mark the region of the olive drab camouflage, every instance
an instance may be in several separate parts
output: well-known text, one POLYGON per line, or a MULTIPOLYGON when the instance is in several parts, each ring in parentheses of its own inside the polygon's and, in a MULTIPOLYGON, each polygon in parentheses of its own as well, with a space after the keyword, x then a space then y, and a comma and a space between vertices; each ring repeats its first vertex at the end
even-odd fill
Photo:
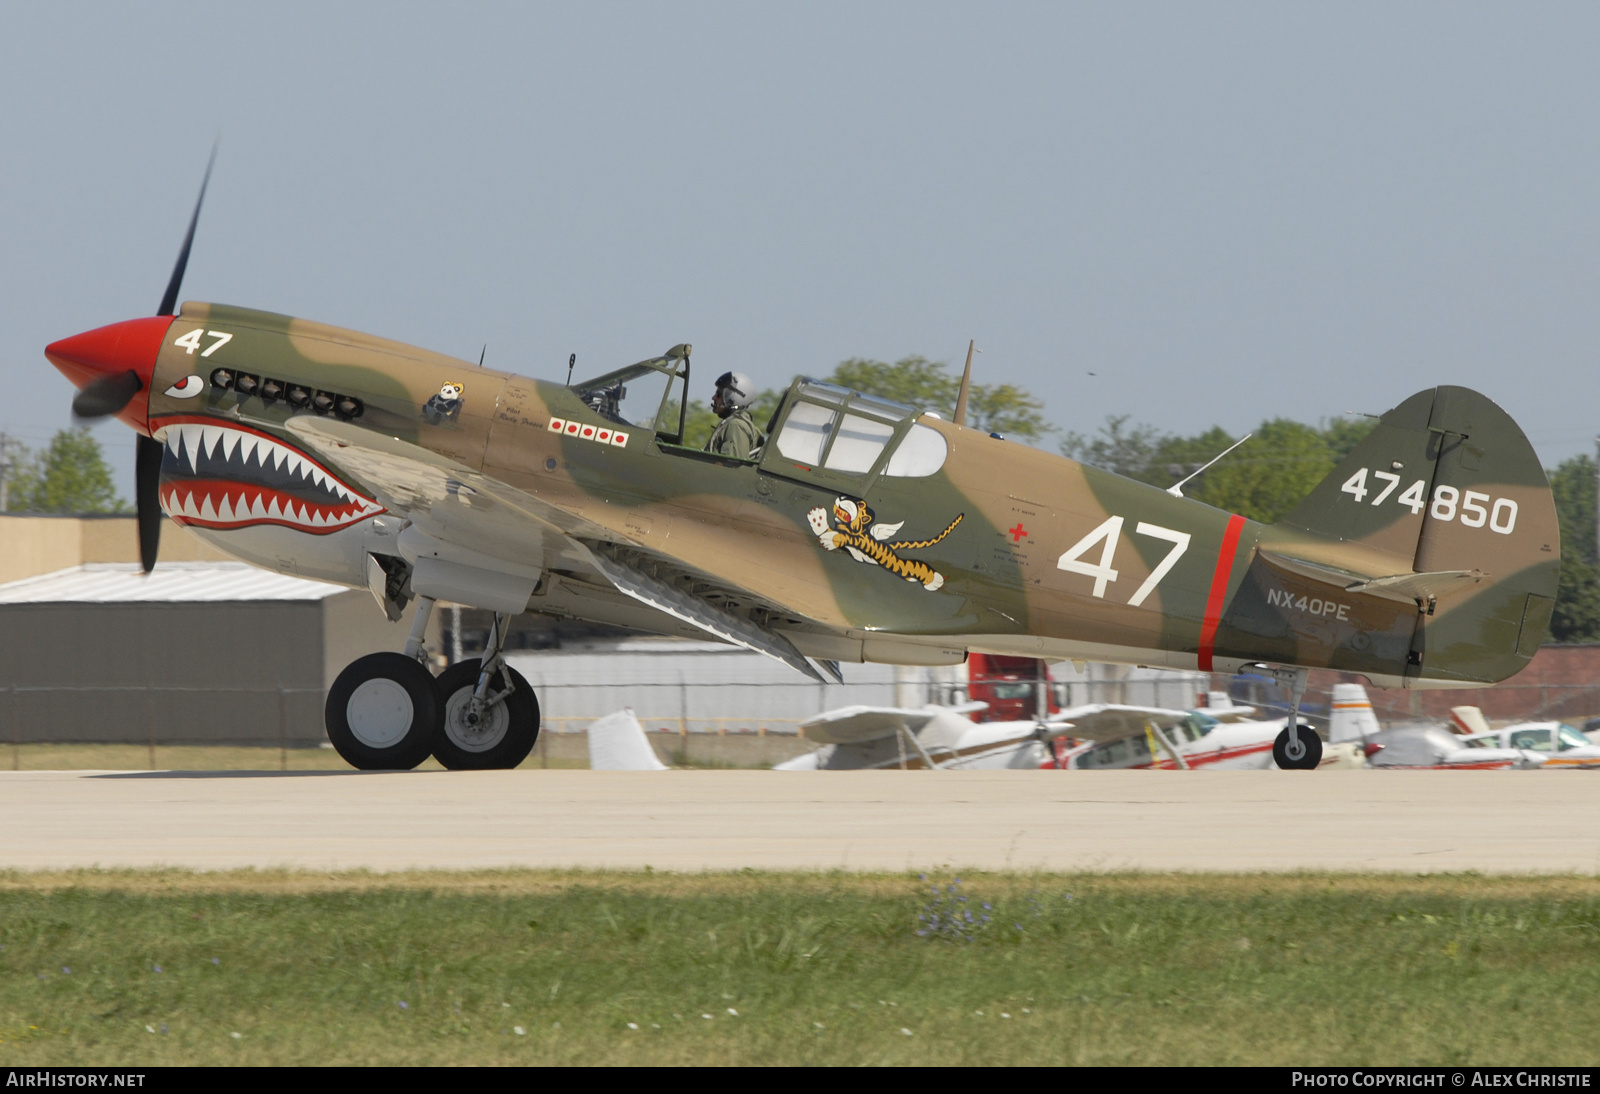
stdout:
POLYGON ((759 463, 735 465, 682 446, 662 410, 680 405, 688 370, 663 358, 641 363, 625 380, 562 385, 484 369, 441 355, 303 320, 215 305, 187 304, 159 341, 145 421, 164 447, 162 503, 173 517, 262 565, 296 557, 301 572, 362 587, 369 553, 415 566, 397 530, 404 523, 486 573, 518 574, 529 595, 521 608, 681 634, 704 634, 692 611, 672 610, 605 576, 595 558, 682 592, 708 618, 743 620, 759 647, 788 647, 815 661, 953 664, 969 650, 1230 671, 1257 661, 1361 672, 1380 686, 1444 686, 1500 680, 1520 669, 1542 638, 1555 597, 1560 537, 1544 471, 1518 427, 1492 402, 1466 389, 1441 386, 1404 399, 1295 511, 1272 527, 882 400, 801 379, 784 394, 759 463), (307 542, 350 533, 338 549, 311 549, 307 542))
POLYGON ((80 389, 80 414, 115 415, 137 432, 137 495, 145 567, 152 567, 161 511, 247 562, 368 590, 391 619, 415 600, 418 610, 406 653, 370 654, 345 669, 328 695, 328 734, 356 767, 414 766, 431 752, 449 766, 515 766, 538 736, 537 700, 502 658, 506 617, 524 610, 741 644, 820 680, 844 663, 958 664, 970 651, 1231 672, 1256 663, 1295 673, 1322 667, 1360 674, 1378 686, 1451 687, 1501 681, 1525 666, 1544 636, 1556 596, 1561 543, 1551 491, 1537 457, 1518 426, 1492 401, 1466 388, 1439 385, 1403 399, 1285 519, 1270 526, 868 395, 801 378, 789 387, 746 460, 683 445, 691 389, 689 345, 572 385, 526 378, 354 331, 238 307, 188 302, 172 315, 189 249, 186 240, 157 317, 121 322, 49 345, 47 358, 80 389), (429 610, 440 599, 494 611, 498 621, 484 659, 434 679, 416 661, 429 610))

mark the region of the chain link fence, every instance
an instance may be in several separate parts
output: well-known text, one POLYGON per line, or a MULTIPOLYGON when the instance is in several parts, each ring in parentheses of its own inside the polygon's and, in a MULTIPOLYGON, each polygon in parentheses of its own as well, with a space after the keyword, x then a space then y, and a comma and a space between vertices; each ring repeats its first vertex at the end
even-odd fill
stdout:
MULTIPOLYGON (((915 707, 964 702, 971 686, 963 671, 874 665, 846 665, 846 683, 817 684, 761 656, 722 649, 624 654, 591 650, 563 658, 544 653, 511 655, 507 660, 527 678, 540 700, 546 734, 582 734, 595 718, 630 707, 649 732, 680 737, 797 737, 801 722, 823 712, 851 705, 915 707)), ((221 680, 186 685, 27 686, 0 683, 0 747, 47 743, 144 745, 152 756, 157 747, 238 745, 286 750, 326 745, 323 689, 221 680)), ((1187 709, 1203 704, 1208 690, 1229 693, 1233 702, 1254 706, 1264 719, 1284 716, 1288 697, 1271 681, 1261 677, 1136 670, 1090 665, 1080 673, 1059 664, 1045 687, 1057 708, 1099 702, 1187 709)), ((1600 716, 1600 685, 1543 682, 1446 691, 1367 689, 1379 720, 1387 724, 1416 720, 1445 721, 1452 706, 1478 705, 1495 725, 1524 720, 1561 720, 1582 728, 1587 719, 1600 716)), ((1335 674, 1314 673, 1301 709, 1309 721, 1324 728, 1335 674)), ((1022 680, 991 686, 1018 701, 1008 717, 1032 717, 1038 701, 1038 682, 1022 680)))
POLYGON ((158 746, 242 746, 286 750, 321 746, 328 740, 323 725, 324 691, 318 688, 219 683, 211 685, 0 686, 0 742, 12 749, 13 769, 17 766, 16 749, 25 744, 100 744, 141 745, 148 749, 152 768, 158 746))

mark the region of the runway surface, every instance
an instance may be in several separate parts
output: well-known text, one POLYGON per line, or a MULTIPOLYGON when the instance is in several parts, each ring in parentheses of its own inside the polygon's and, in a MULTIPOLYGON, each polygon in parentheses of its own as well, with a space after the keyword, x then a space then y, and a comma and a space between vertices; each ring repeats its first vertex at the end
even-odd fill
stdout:
POLYGON ((1260 870, 1600 872, 1600 827, 1594 823, 1600 772, 852 772, 680 771, 660 773, 566 771, 362 773, 72 772, 0 773, 1 868, 131 867, 368 869, 570 867, 718 870, 738 868, 888 870, 945 866, 988 869, 1256 871, 1260 870))

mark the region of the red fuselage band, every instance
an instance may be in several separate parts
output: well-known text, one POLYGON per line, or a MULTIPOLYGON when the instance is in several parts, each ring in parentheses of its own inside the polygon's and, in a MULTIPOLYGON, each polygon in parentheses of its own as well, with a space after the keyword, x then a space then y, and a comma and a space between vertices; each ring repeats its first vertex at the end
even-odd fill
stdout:
POLYGON ((1198 651, 1198 666, 1201 671, 1210 672, 1213 667, 1213 652, 1216 633, 1221 619, 1227 587, 1245 518, 1232 514, 1226 528, 1213 577, 1201 629, 1198 651))

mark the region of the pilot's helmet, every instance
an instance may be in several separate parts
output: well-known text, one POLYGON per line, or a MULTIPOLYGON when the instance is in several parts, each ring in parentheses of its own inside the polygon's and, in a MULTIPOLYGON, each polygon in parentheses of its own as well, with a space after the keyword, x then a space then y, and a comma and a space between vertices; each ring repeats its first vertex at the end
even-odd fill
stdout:
POLYGON ((744 374, 733 372, 725 372, 715 382, 716 393, 720 395, 724 404, 735 409, 747 409, 753 401, 755 394, 755 388, 750 378, 744 374))

